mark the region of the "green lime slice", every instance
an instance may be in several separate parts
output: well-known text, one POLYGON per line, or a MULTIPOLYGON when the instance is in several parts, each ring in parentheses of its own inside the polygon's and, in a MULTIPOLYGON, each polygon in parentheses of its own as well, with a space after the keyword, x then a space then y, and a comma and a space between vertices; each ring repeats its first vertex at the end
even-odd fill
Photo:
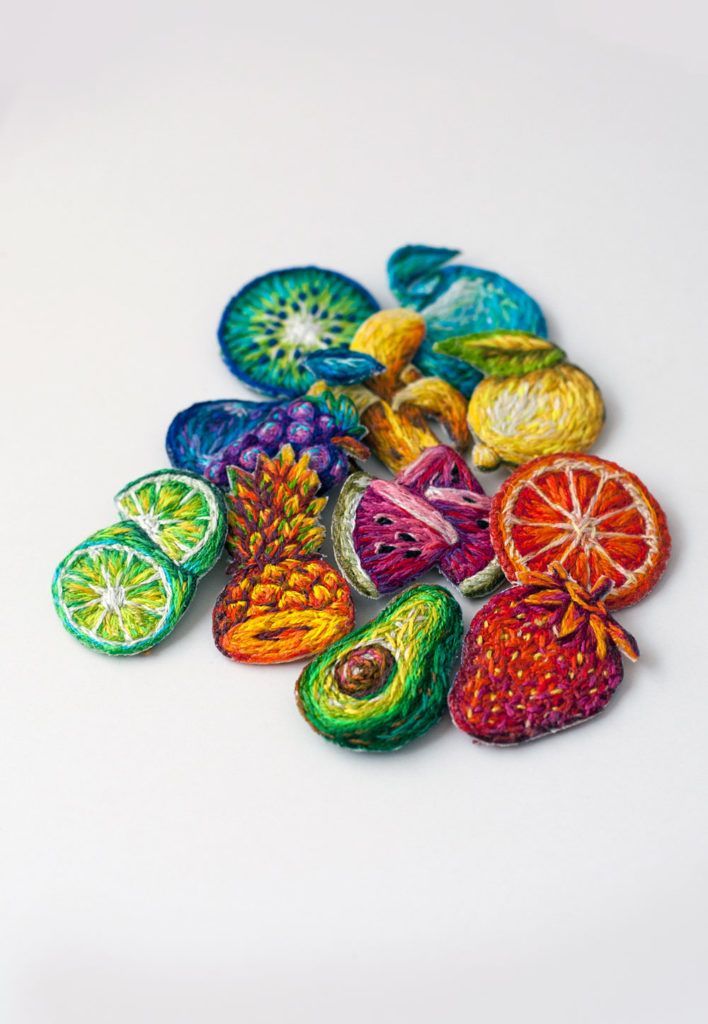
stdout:
POLYGON ((197 576, 202 575, 212 567, 221 553, 226 533, 226 514, 223 496, 217 488, 195 474, 182 471, 162 470, 144 476, 129 484, 119 492, 115 499, 121 518, 135 523, 176 565, 197 576))
POLYGON ((169 633, 179 619, 194 591, 195 578, 179 569, 132 523, 119 523, 95 534, 69 553, 57 568, 52 586, 55 606, 66 628, 85 645, 109 654, 134 654, 152 647, 169 633))

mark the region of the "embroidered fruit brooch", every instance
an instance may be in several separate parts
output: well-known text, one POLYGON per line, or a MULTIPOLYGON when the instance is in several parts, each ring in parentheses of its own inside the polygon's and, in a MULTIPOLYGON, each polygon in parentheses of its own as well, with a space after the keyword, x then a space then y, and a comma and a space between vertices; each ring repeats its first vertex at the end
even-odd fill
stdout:
POLYGON ((588 454, 602 429, 606 412, 598 385, 547 337, 546 319, 536 300, 501 274, 456 261, 457 249, 405 244, 387 262, 394 304, 384 309, 363 285, 336 271, 309 265, 264 273, 239 289, 224 310, 216 333, 223 361, 256 396, 197 402, 173 416, 165 445, 171 465, 128 483, 116 497, 119 521, 92 534, 64 557, 53 575, 52 598, 61 623, 81 644, 108 655, 146 652, 170 634, 189 605, 199 579, 228 551, 227 578, 212 611, 212 632, 217 649, 232 662, 256 666, 309 659, 296 680, 296 706, 315 733, 338 745, 360 751, 393 751, 423 735, 449 710, 454 724, 478 743, 513 746, 587 721, 606 708, 639 648, 613 614, 645 597, 658 583, 670 557, 671 541, 663 508, 639 478, 613 462, 588 454), (389 603, 356 629, 353 592, 389 603), (469 465, 483 470, 503 469, 505 478, 493 495, 486 494, 469 465), (451 590, 463 601, 480 602, 463 643, 463 611, 451 590), (330 491, 332 561, 324 548, 326 493, 330 491), (445 586, 429 585, 425 573, 440 572, 445 586))
POLYGON ((332 536, 337 562, 352 586, 367 597, 374 598, 399 590, 435 566, 467 597, 481 597, 495 589, 504 578, 492 548, 489 530, 490 501, 460 455, 444 445, 428 449, 392 481, 381 480, 359 472, 348 479, 340 494, 332 519, 332 536))
POLYGON ((308 455, 302 454, 297 462, 293 449, 287 445, 273 460, 261 455, 253 475, 234 466, 228 470, 230 488, 226 495, 228 531, 225 545, 233 560, 229 568, 230 579, 216 603, 213 614, 213 635, 220 652, 237 661, 262 663, 285 662, 316 654, 350 630, 354 622, 354 610, 346 580, 318 553, 324 539, 324 528, 317 522, 327 500, 316 497, 320 484, 316 473, 308 467, 308 455))
POLYGON ((173 465, 199 473, 222 488, 228 487, 228 468, 234 466, 249 471, 254 471, 260 456, 274 457, 288 444, 298 456, 306 454, 310 467, 318 473, 320 489, 325 492, 342 483, 350 471, 349 458, 367 459, 370 451, 360 440, 366 431, 360 422, 355 406, 345 395, 335 396, 331 391, 322 389, 318 394, 311 394, 285 402, 253 402, 245 400, 223 400, 198 403, 177 414, 168 430, 166 444, 168 455, 173 465))
POLYGON ((536 456, 565 451, 582 451, 592 446, 600 433, 605 417, 604 404, 599 390, 592 379, 580 369, 566 362, 564 352, 547 340, 524 332, 506 331, 455 338, 436 344, 435 349, 470 362, 486 375, 473 391, 468 407, 468 424, 476 439, 472 455, 474 464, 482 469, 495 469, 501 462, 521 464, 536 456))
POLYGON ((526 572, 544 572, 554 562, 560 563, 581 586, 592 588, 604 577, 612 584, 605 597, 607 606, 616 609, 635 603, 652 589, 665 569, 670 554, 671 542, 665 514, 654 497, 636 476, 615 463, 590 455, 579 453, 555 455, 537 459, 516 470, 493 497, 490 518, 492 543, 508 580, 521 579, 526 572))
POLYGON ((306 721, 322 736, 340 745, 362 750, 395 750, 421 735, 437 722, 443 714, 453 666, 459 652, 462 633, 462 620, 459 605, 445 589, 433 586, 417 586, 398 596, 373 620, 340 640, 309 664, 299 677, 296 687, 297 704, 306 721))
POLYGON ((521 584, 492 597, 474 618, 464 643, 462 662, 450 693, 449 705, 454 724, 483 743, 514 744, 566 728, 596 715, 605 707, 623 678, 622 653, 634 661, 639 653, 634 639, 609 615, 603 599, 613 585, 609 579, 600 580, 590 591, 577 584, 559 563, 553 563, 549 573, 524 573, 521 584))
POLYGON ((174 629, 194 594, 197 580, 213 566, 221 554, 226 534, 226 512, 223 498, 218 489, 191 473, 161 470, 135 480, 122 489, 115 498, 121 521, 89 536, 62 560, 55 572, 52 588, 55 608, 65 628, 80 642, 105 654, 128 655, 144 652, 159 643, 174 629))

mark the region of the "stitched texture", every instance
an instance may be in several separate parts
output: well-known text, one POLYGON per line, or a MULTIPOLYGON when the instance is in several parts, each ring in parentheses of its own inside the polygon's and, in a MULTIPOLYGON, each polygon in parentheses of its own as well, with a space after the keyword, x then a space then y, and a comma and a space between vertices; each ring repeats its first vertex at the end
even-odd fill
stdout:
POLYGON ((391 602, 378 617, 340 640, 306 667, 296 684, 296 697, 299 709, 312 728, 327 739, 344 746, 362 750, 393 751, 426 732, 443 714, 453 666, 459 652, 462 633, 462 621, 459 606, 448 592, 439 587, 419 586, 405 592, 391 602))
POLYGON ((379 480, 360 472, 350 477, 341 491, 332 518, 332 538, 337 563, 353 588, 373 599, 399 590, 436 565, 468 598, 486 596, 502 581, 503 575, 494 554, 489 532, 490 501, 460 455, 444 445, 427 449, 392 481, 379 480))
POLYGON ((424 313, 427 326, 427 333, 415 358, 416 366, 425 374, 443 378, 468 397, 480 381, 482 374, 476 367, 440 350, 435 343, 451 337, 495 330, 521 330, 545 337, 546 323, 540 307, 524 290, 495 272, 448 262, 460 254, 458 250, 420 245, 407 245, 395 251, 387 262, 390 288, 399 303, 424 313))
MULTIPOLYGON (((416 459, 425 449, 439 445, 439 439, 427 424, 426 419, 436 419, 444 428, 453 444, 462 451, 469 447, 471 438, 466 420, 466 399, 456 388, 440 378, 426 377, 411 363, 425 336, 426 325, 423 317, 414 311, 401 309, 386 309, 373 314, 358 329, 350 345, 352 351, 374 359, 385 368, 367 380, 341 389, 354 403, 367 430, 367 442, 382 463, 395 473, 416 459)), ((310 393, 316 393, 324 384, 313 386, 310 393)))
POLYGON ((268 395, 295 397, 305 393, 313 377, 303 360, 310 353, 348 343, 359 324, 378 308, 378 303, 360 284, 337 272, 310 266, 274 271, 257 278, 246 285, 229 303, 221 319, 218 335, 223 357, 230 370, 248 385, 268 395))
POLYGON ((231 577, 217 601, 213 614, 213 635, 220 652, 236 661, 266 664, 289 661, 315 655, 352 628, 355 612, 346 580, 317 553, 324 539, 324 528, 318 521, 327 499, 318 497, 319 478, 309 467, 307 454, 297 460, 292 447, 286 445, 273 460, 262 455, 253 474, 232 466, 228 471, 230 489, 227 495, 228 521, 227 548, 233 560, 229 569, 231 577))
POLYGON ((448 699, 454 724, 481 742, 508 745, 522 742, 575 725, 595 715, 605 707, 623 678, 622 653, 634 660, 639 655, 636 643, 608 613, 602 599, 611 585, 609 580, 600 581, 589 591, 579 586, 557 562, 548 574, 531 573, 522 575, 523 585, 516 585, 490 599, 473 620, 463 646, 462 662, 448 699))
POLYGON ((435 349, 469 361, 488 376, 476 387, 470 399, 468 413, 469 426, 477 439, 473 449, 473 463, 483 469, 494 469, 502 462, 521 464, 534 457, 561 451, 584 451, 594 443, 604 423, 604 406, 600 392, 591 378, 580 369, 565 362, 565 352, 546 339, 520 331, 500 331, 454 338, 437 344, 435 349))
POLYGON ((321 491, 326 491, 343 482, 349 471, 349 456, 364 461, 370 453, 360 439, 366 432, 359 419, 355 406, 345 394, 337 396, 324 388, 316 394, 286 402, 213 401, 198 403, 176 415, 168 429, 166 443, 168 455, 173 464, 202 474, 207 479, 223 488, 228 486, 227 468, 233 465, 252 472, 260 456, 274 457, 286 443, 291 445, 297 455, 308 454, 310 467, 318 473, 321 491))
POLYGON ((223 548, 226 530, 226 512, 222 493, 194 474, 162 469, 131 482, 117 494, 115 501, 123 521, 96 532, 71 551, 57 567, 52 586, 55 608, 65 628, 83 644, 108 655, 131 655, 147 650, 163 640, 175 627, 193 596, 197 580, 215 564, 223 548))
POLYGON ((508 579, 515 580, 525 571, 544 571, 556 560, 583 586, 592 588, 604 576, 610 580, 612 587, 605 599, 607 607, 618 608, 635 603, 655 587, 670 557, 671 541, 665 514, 656 500, 639 478, 615 463, 590 455, 572 453, 549 456, 533 460, 512 473, 493 498, 490 516, 491 538, 500 564, 508 579))

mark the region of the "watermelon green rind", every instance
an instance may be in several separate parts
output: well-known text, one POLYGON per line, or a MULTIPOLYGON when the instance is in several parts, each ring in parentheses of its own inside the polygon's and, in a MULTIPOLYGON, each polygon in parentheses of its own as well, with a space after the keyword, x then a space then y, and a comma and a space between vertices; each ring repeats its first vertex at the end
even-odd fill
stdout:
POLYGON ((461 581, 456 586, 465 597, 472 599, 477 599, 488 596, 496 590, 506 579, 496 557, 490 563, 477 573, 461 581))
POLYGON ((374 478, 363 472, 357 472, 349 476, 342 489, 332 516, 331 533, 335 559, 341 571, 353 587, 363 595, 372 599, 377 599, 381 596, 377 588, 362 566, 354 545, 353 536, 357 507, 368 487, 374 478))

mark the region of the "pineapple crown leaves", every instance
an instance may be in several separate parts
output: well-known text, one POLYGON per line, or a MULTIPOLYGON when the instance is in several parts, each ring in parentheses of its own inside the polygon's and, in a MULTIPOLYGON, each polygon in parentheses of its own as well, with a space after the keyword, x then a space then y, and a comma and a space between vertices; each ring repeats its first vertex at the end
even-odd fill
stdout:
POLYGON ((593 635, 599 658, 606 658, 610 645, 615 644, 630 660, 635 661, 640 656, 636 641, 609 613, 603 600, 612 587, 612 581, 603 577, 588 590, 576 582, 559 562, 553 562, 548 573, 526 572, 518 575, 520 583, 538 588, 535 592, 523 598, 526 604, 563 610, 555 629, 560 640, 574 634, 585 625, 593 635))
POLYGON ((251 474, 237 467, 228 467, 229 490, 226 495, 228 528, 226 546, 236 565, 240 567, 248 563, 268 563, 309 554, 319 549, 323 543, 325 531, 318 521, 327 499, 316 497, 320 484, 318 474, 309 468, 309 457, 304 453, 297 461, 293 448, 287 444, 273 459, 261 454, 255 471, 251 474))
POLYGON ((564 350, 546 339, 519 330, 501 330, 453 337, 436 343, 433 347, 436 352, 458 358, 469 363, 486 375, 500 377, 511 377, 522 376, 533 371, 550 368, 566 360, 564 350))

